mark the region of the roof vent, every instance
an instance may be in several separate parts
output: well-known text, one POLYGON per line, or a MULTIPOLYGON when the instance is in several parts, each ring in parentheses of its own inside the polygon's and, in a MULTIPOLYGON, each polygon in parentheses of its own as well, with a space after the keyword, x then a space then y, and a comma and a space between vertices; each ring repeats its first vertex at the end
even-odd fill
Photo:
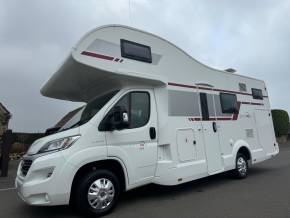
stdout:
POLYGON ((235 73, 236 71, 236 70, 232 68, 229 68, 224 71, 231 73, 235 73))

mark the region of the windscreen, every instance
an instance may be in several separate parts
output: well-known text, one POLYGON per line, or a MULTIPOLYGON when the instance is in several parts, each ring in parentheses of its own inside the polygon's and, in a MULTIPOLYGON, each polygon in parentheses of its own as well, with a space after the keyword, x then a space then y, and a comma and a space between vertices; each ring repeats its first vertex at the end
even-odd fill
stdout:
POLYGON ((96 114, 100 111, 103 107, 118 91, 118 90, 102 95, 95 98, 91 101, 89 102, 72 117, 59 131, 67 130, 68 129, 79 126, 87 122, 96 114))

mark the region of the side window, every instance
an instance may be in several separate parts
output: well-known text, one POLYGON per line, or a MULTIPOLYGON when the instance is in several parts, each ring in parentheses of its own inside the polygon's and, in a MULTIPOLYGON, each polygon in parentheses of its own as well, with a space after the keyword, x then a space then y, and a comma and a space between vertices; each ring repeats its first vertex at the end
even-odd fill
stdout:
POLYGON ((258 99, 263 100, 263 96, 262 91, 263 90, 259 89, 252 88, 252 95, 254 99, 258 99))
POLYGON ((232 94, 224 93, 220 93, 220 99, 222 111, 222 113, 235 113, 237 110, 237 99, 236 95, 232 94))
POLYGON ((199 100, 199 94, 195 92, 180 91, 174 90, 169 90, 168 93, 168 115, 171 116, 200 116, 200 111, 198 102, 199 100))
POLYGON ((148 93, 146 92, 132 92, 131 94, 131 98, 130 119, 131 117, 130 124, 130 128, 137 128, 146 125, 149 119, 150 113, 150 97, 148 93))
POLYGON ((126 107, 124 108, 128 111, 126 112, 129 112, 129 106, 130 96, 131 95, 127 94, 121 98, 115 105, 115 106, 119 106, 126 107))
POLYGON ((125 107, 128 113, 129 119, 130 121, 129 128, 137 128, 146 125, 149 120, 150 114, 150 96, 148 92, 143 92, 139 91, 141 92, 131 92, 122 97, 115 105, 116 106, 120 106, 125 107))
POLYGON ((209 120, 209 112, 208 107, 207 94, 205 93, 200 93, 200 101, 202 116, 202 120, 209 120))

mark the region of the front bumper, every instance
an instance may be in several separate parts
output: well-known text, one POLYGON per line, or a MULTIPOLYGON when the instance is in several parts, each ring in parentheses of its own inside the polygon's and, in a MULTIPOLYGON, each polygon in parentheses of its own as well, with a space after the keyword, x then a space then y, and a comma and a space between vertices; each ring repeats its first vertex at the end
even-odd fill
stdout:
POLYGON ((26 175, 23 174, 21 169, 23 160, 19 165, 15 182, 15 186, 19 196, 23 201, 30 205, 61 205, 68 204, 70 195, 71 179, 69 177, 67 172, 71 170, 72 166, 67 164, 60 152, 57 152, 43 156, 36 157, 30 156, 23 157, 25 159, 31 159, 32 163, 26 175))

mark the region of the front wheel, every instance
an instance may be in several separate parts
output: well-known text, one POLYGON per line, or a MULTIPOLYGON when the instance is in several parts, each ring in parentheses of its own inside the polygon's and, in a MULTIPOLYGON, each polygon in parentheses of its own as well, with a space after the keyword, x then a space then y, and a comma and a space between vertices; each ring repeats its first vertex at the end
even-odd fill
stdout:
POLYGON ((242 153, 238 153, 237 155, 236 162, 236 167, 234 171, 234 174, 236 178, 242 179, 247 177, 248 173, 248 162, 246 158, 242 153))
POLYGON ((107 170, 96 170, 86 175, 79 184, 77 188, 77 194, 75 195, 76 199, 77 206, 80 212, 86 215, 93 216, 101 216, 109 213, 115 206, 118 200, 120 192, 120 187, 118 179, 113 173, 107 170))

